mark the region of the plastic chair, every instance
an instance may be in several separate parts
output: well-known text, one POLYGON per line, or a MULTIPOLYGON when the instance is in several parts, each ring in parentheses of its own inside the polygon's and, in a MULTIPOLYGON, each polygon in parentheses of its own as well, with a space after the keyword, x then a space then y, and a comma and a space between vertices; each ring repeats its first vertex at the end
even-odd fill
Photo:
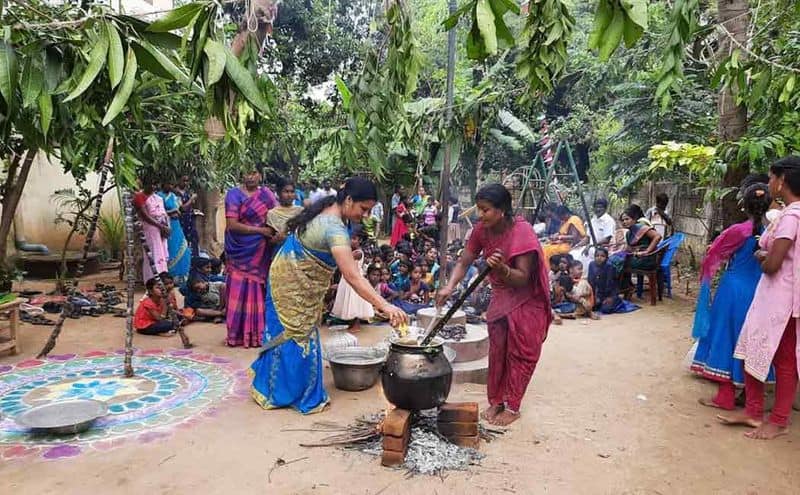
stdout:
POLYGON ((659 248, 664 247, 666 248, 660 264, 660 269, 661 275, 659 289, 661 295, 666 288, 667 297, 672 298, 671 269, 672 260, 675 254, 685 239, 685 234, 681 232, 676 232, 670 237, 664 240, 659 244, 659 248))
POLYGON ((656 295, 654 289, 657 290, 658 300, 662 299, 665 287, 667 291, 667 297, 672 298, 671 275, 671 268, 672 260, 678 249, 685 239, 685 234, 681 232, 676 233, 660 242, 657 247, 656 254, 658 257, 658 269, 652 272, 648 271, 632 271, 637 277, 636 295, 641 299, 644 291, 644 276, 648 277, 650 284, 651 305, 655 305, 656 295))

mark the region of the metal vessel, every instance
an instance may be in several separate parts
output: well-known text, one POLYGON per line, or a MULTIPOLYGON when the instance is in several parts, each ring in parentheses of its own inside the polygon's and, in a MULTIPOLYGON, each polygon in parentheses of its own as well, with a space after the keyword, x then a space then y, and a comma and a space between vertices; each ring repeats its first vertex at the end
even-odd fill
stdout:
POLYGON ((411 341, 392 340, 385 364, 381 372, 382 389, 387 400, 397 407, 412 411, 429 409, 438 407, 445 403, 450 390, 452 379, 452 368, 445 352, 443 340, 436 338, 429 345, 423 347, 411 341))

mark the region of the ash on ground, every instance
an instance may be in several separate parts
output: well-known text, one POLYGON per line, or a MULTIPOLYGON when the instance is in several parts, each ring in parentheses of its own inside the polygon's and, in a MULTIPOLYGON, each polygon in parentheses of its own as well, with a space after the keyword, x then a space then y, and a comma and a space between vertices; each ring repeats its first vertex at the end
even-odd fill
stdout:
MULTIPOLYGON (((412 425, 409 446, 403 467, 413 474, 439 475, 444 471, 456 470, 463 471, 474 465, 479 465, 485 455, 475 449, 462 447, 452 444, 439 434, 436 427, 436 417, 416 416, 412 425)), ((375 456, 382 456, 382 436, 353 447, 361 452, 375 456)))

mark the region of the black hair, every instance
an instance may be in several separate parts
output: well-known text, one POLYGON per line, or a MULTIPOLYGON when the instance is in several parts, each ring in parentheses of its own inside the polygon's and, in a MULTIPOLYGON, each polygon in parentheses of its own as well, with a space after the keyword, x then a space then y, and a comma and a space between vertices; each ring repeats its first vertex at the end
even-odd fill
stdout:
POLYGON ((550 256, 549 261, 550 265, 553 266, 557 266, 559 265, 563 255, 559 255, 557 254, 555 255, 550 256))
POLYGON ((368 274, 377 270, 377 271, 382 272, 383 266, 382 264, 372 264, 368 266, 367 270, 367 274, 368 274))
POLYGON ((174 281, 174 279, 172 275, 167 272, 163 272, 159 273, 159 275, 160 280, 161 278, 162 283, 166 283, 169 279, 169 281, 174 281))
POLYGON ((800 156, 794 155, 790 155, 775 162, 770 168, 770 170, 775 176, 783 178, 784 182, 793 194, 800 197, 800 156))
POLYGON ((288 178, 282 177, 277 177, 275 181, 276 192, 279 194, 286 186, 295 186, 295 182, 288 178))
POLYGON ((598 206, 603 208, 606 209, 608 208, 608 202, 609 201, 604 198, 599 198, 595 200, 594 205, 594 206, 598 206))
POLYGON ((760 236, 762 229, 762 219, 770 207, 772 200, 767 185, 763 183, 754 183, 745 189, 743 199, 743 206, 746 213, 753 220, 753 236, 760 236))
POLYGON ((595 248, 595 254, 599 253, 597 252, 601 252, 604 253, 608 258, 609 253, 607 248, 605 247, 599 246, 595 248))
POLYGON ((566 206, 562 204, 557 206, 554 208, 554 212, 560 219, 560 217, 572 215, 572 213, 570 209, 566 206))
POLYGON ((155 278, 149 278, 145 283, 146 290, 149 292, 153 290, 153 289, 156 285, 156 281, 155 278))
POLYGON ((494 183, 483 186, 477 193, 475 197, 476 201, 485 201, 491 204, 493 207, 503 211, 504 217, 508 220, 513 220, 514 215, 512 207, 512 197, 508 190, 501 184, 494 183))
POLYGON ((583 264, 581 261, 577 260, 572 260, 569 264, 569 269, 571 269, 578 266, 583 266, 583 264))
POLYGON ((290 233, 296 231, 300 233, 304 232, 306 227, 310 221, 317 217, 322 211, 336 203, 343 204, 348 197, 354 202, 369 201, 377 201, 378 196, 376 186, 369 180, 358 177, 353 177, 346 181, 343 188, 339 191, 336 196, 328 196, 317 201, 287 222, 287 229, 290 233))
POLYGON ((631 204, 624 210, 623 214, 631 218, 635 222, 644 217, 644 213, 642 209, 639 205, 635 204, 631 204))
POLYGON ((403 266, 405 266, 408 270, 410 273, 412 269, 412 265, 411 262, 406 260, 402 260, 398 265, 398 267, 403 266))
POLYGON ((669 201, 669 197, 666 193, 662 192, 662 193, 657 194, 655 199, 657 204, 662 203, 666 205, 669 201))
POLYGON ((558 277, 558 283, 566 292, 570 292, 574 287, 574 283, 571 277, 568 274, 564 273, 558 277))
POLYGON ((211 265, 212 263, 211 259, 202 257, 197 257, 192 263, 195 269, 199 270, 208 265, 211 265))
POLYGON ((413 249, 411 244, 407 241, 400 241, 397 245, 396 250, 400 253, 409 256, 413 253, 413 249))
POLYGON ((753 173, 746 176, 742 181, 740 185, 742 192, 750 186, 758 183, 767 184, 769 180, 769 175, 762 173, 753 173))

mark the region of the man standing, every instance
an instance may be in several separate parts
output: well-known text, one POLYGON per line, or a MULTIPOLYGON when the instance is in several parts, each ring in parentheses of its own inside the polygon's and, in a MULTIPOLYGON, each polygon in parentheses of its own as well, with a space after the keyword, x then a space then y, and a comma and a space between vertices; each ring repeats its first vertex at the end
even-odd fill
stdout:
POLYGON ((647 210, 645 216, 651 223, 654 229, 660 234, 662 238, 666 238, 668 227, 672 229, 673 222, 668 212, 667 207, 669 199, 666 193, 659 193, 656 197, 656 205, 647 210))
POLYGON ((381 201, 377 201, 373 207, 371 211, 370 215, 373 220, 374 226, 374 233, 376 238, 380 236, 381 232, 381 227, 383 223, 384 213, 384 209, 383 205, 381 201))
POLYGON ((180 223, 193 257, 199 256, 199 235, 196 226, 195 217, 196 215, 195 210, 197 199, 197 194, 190 192, 190 179, 188 175, 183 175, 179 181, 175 191, 179 197, 181 204, 180 208, 181 212, 180 223))

